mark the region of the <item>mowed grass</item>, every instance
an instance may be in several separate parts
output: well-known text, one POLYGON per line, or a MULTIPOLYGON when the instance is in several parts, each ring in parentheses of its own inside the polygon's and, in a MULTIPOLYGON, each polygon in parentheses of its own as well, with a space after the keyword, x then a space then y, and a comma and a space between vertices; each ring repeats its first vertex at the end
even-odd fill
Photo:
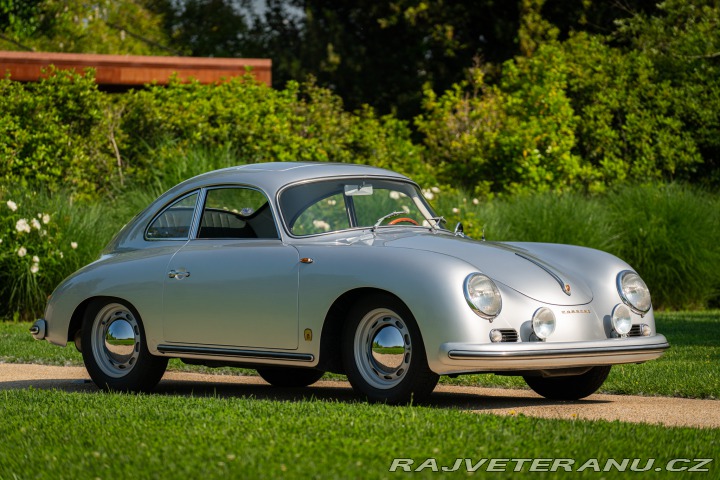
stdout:
MULTIPOLYGON (((310 400, 288 401, 232 397, 83 393, 26 389, 0 392, 0 439, 0 478, 72 479, 77 478, 269 478, 307 479, 312 478, 432 478, 440 474, 429 467, 412 474, 388 471, 394 458, 414 459, 414 469, 432 457, 439 468, 452 466, 457 458, 470 458, 474 464, 484 458, 509 459, 574 459, 577 467, 596 457, 601 470, 609 459, 639 458, 639 468, 646 466, 648 459, 655 459, 649 474, 654 478, 678 478, 676 473, 663 471, 670 459, 713 459, 708 472, 692 474, 693 478, 716 478, 720 470, 716 457, 720 448, 720 430, 675 428, 600 421, 567 421, 475 414, 453 409, 412 406, 394 407, 364 403, 310 400)), ((629 474, 615 471, 598 472, 591 468, 578 472, 531 472, 532 478, 617 478, 629 474)), ((508 472, 490 474, 499 478, 518 478, 512 463, 508 472)), ((464 464, 457 474, 468 475, 464 464)), ((487 465, 477 472, 482 476, 487 465)))
MULTIPOLYGON (((694 479, 720 477, 720 429, 667 428, 660 426, 599 421, 537 419, 523 416, 498 416, 466 412, 462 407, 444 407, 371 405, 342 396, 333 400, 308 399, 301 393, 293 400, 282 400, 285 394, 259 399, 236 393, 166 393, 135 395, 97 392, 83 393, 30 388, 0 391, 0 479, 25 478, 53 479, 98 478, 273 478, 303 479, 312 478, 365 479, 403 477, 430 478, 451 473, 434 471, 432 462, 418 472, 389 471, 394 458, 413 459, 413 469, 434 458, 436 469, 451 468, 457 459, 470 459, 471 465, 486 459, 573 459, 575 471, 547 471, 549 463, 530 473, 528 463, 522 470, 534 478, 624 478, 634 472, 602 471, 609 459, 637 459, 638 468, 645 468, 650 458, 655 460, 645 475, 654 478, 680 478, 685 472, 670 472, 665 468, 672 459, 712 459, 706 472, 692 474, 694 479), (578 472, 578 467, 597 458, 597 465, 578 472)), ((707 398, 718 398, 720 312, 658 314, 659 330, 667 335, 673 347, 660 361, 615 368, 604 390, 643 394, 663 394, 707 398)), ((30 338, 27 323, 0 323, 0 361, 81 365, 81 356, 72 346, 63 349, 30 338)), ((446 381, 504 386, 510 377, 475 375, 446 381)), ((517 478, 515 461, 503 472, 486 473, 487 462, 475 474, 504 478, 517 478)), ((199 371, 174 360, 171 369, 199 371)), ((222 369, 223 373, 248 374, 250 370, 222 369)), ((466 461, 454 475, 468 476, 466 461)), ((522 386, 522 381, 512 380, 510 386, 522 386)), ((694 465, 676 462, 675 468, 694 465)))
MULTIPOLYGON (((668 338, 672 348, 657 360, 638 365, 623 365, 614 367, 600 392, 624 394, 673 396, 695 398, 720 398, 720 311, 698 312, 656 313, 657 329, 668 338)), ((0 322, 0 362, 37 363, 56 365, 82 365, 82 357, 73 346, 62 348, 33 340, 28 332, 29 324, 0 322)), ((462 376, 454 379, 442 376, 441 383, 515 388, 527 388, 522 378, 487 374, 462 376)), ((178 360, 171 360, 169 368, 173 370, 210 372, 243 375, 254 374, 254 370, 228 368, 218 369, 185 365, 178 360)), ((326 374, 329 379, 343 379, 340 375, 326 374)))

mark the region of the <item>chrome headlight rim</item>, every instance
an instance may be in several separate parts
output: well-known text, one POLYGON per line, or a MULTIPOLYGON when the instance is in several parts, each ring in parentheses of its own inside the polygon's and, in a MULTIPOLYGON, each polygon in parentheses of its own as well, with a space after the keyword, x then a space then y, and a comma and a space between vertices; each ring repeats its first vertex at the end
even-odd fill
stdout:
POLYGON ((650 293, 648 287, 637 272, 630 270, 623 270, 616 276, 616 284, 618 293, 623 303, 629 307, 632 312, 641 315, 645 315, 652 307, 652 303, 650 293), (644 290, 645 295, 647 295, 647 302, 648 306, 644 309, 637 306, 630 300, 624 288, 626 279, 631 276, 635 276, 642 286, 644 290))
POLYGON ((475 272, 468 275, 465 279, 463 285, 463 290, 466 301, 469 307, 479 316, 491 321, 499 315, 502 310, 502 297, 498 288, 494 281, 488 276, 478 272, 475 272), (492 293, 495 298, 497 305, 495 309, 491 311, 485 311, 473 301, 470 290, 472 287, 470 283, 477 279, 487 281, 492 290, 492 293))

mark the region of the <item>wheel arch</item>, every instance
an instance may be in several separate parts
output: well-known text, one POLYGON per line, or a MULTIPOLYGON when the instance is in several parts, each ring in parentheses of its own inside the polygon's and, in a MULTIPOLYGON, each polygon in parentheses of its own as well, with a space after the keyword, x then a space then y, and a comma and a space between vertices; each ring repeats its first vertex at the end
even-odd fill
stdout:
POLYGON ((80 343, 76 338, 81 330, 87 309, 92 302, 98 300, 102 300, 110 303, 111 301, 124 303, 131 308, 137 313, 137 308, 132 303, 125 299, 118 297, 102 295, 90 297, 82 301, 75 309, 72 314, 68 329, 67 338, 67 342, 74 342, 78 350, 81 351, 81 347, 80 343))
MULTIPOLYGON (((341 356, 341 341, 342 329, 350 309, 357 302, 361 299, 376 294, 383 294, 391 296, 399 302, 415 317, 407 303, 395 294, 387 290, 373 287, 362 287, 345 292, 334 301, 325 318, 321 334, 319 361, 317 368, 334 373, 345 374, 341 356)), ((418 328, 422 339, 422 332, 418 324, 418 328)))

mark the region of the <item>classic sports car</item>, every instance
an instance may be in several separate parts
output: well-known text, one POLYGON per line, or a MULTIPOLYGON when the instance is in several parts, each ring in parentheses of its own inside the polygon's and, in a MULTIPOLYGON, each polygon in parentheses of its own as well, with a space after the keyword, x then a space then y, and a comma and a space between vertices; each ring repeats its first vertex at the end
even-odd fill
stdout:
POLYGON ((475 241, 464 235, 460 225, 451 231, 429 206, 418 186, 406 177, 388 170, 358 165, 313 163, 271 163, 240 166, 206 173, 186 181, 169 190, 126 225, 108 245, 100 258, 63 281, 50 297, 45 314, 31 329, 33 336, 63 346, 72 341, 81 350, 88 373, 101 389, 147 392, 159 382, 172 356, 194 365, 251 367, 272 385, 286 387, 308 386, 328 371, 346 374, 355 391, 372 401, 399 403, 422 400, 432 392, 440 375, 487 373, 523 376, 530 388, 551 399, 580 399, 598 390, 614 364, 639 363, 658 358, 670 345, 656 330, 649 291, 640 276, 621 260, 601 251, 569 245, 475 241))

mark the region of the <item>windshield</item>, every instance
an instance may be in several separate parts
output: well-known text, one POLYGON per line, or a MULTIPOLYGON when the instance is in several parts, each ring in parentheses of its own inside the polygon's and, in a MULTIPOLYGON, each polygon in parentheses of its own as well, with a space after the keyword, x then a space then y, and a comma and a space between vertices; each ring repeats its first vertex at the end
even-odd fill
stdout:
POLYGON ((404 226, 439 227, 440 219, 434 219, 435 215, 414 184, 400 181, 358 178, 360 179, 336 179, 302 184, 290 187, 281 193, 279 200, 284 220, 290 233, 296 236, 305 236, 337 231, 353 228, 366 228, 392 226, 404 226))

